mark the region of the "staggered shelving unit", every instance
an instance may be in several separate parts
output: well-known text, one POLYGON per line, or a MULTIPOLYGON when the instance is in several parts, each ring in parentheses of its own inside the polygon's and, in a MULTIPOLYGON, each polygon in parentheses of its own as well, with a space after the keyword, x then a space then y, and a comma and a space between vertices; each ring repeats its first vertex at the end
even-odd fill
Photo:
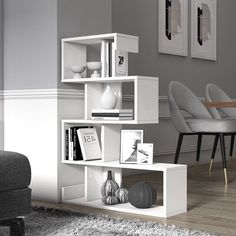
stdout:
POLYGON ((159 122, 158 116, 158 100, 159 80, 155 77, 133 76, 90 78, 73 79, 69 68, 76 63, 82 63, 83 66, 86 62, 86 46, 88 45, 101 43, 102 41, 107 40, 114 42, 114 50, 137 53, 138 51, 138 38, 134 36, 114 33, 110 34, 62 39, 62 83, 79 83, 85 85, 85 110, 84 119, 69 119, 61 121, 62 127, 62 146, 61 155, 63 164, 84 167, 85 182, 62 187, 62 202, 118 211, 160 217, 167 217, 186 212, 187 208, 187 186, 186 165, 180 165, 156 163, 152 165, 122 164, 119 162, 120 154, 120 132, 123 124, 154 124, 159 122), (120 184, 122 179, 122 169, 129 169, 155 171, 163 172, 163 206, 154 206, 148 209, 137 209, 128 203, 111 206, 104 205, 101 200, 101 185, 106 180, 107 170, 112 170, 114 179, 120 184), (101 145, 102 153, 102 159, 91 161, 69 161, 65 159, 65 130, 76 125, 93 125, 97 130, 101 145), (127 82, 132 83, 134 94, 134 100, 133 104, 134 116, 133 120, 120 120, 116 121, 108 120, 92 120, 91 115, 92 109, 101 108, 100 100, 105 87, 109 84, 115 92, 117 97, 117 108, 123 108, 122 103, 122 84, 127 82))

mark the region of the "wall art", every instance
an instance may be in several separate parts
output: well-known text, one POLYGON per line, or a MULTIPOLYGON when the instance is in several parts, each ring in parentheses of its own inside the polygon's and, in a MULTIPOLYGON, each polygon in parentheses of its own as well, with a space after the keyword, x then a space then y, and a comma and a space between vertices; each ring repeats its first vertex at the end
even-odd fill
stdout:
POLYGON ((159 22, 158 33, 158 42, 159 52, 162 53, 173 54, 183 56, 188 56, 188 0, 158 0, 158 18, 159 22))
POLYGON ((217 8, 217 0, 192 0, 191 3, 191 44, 191 56, 197 58, 212 60, 216 60, 216 30, 217 8))

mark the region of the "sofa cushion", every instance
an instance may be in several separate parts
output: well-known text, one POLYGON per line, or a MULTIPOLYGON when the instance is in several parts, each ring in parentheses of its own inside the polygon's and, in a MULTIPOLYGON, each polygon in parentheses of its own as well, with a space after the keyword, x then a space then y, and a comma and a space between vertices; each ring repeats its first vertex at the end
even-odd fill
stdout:
POLYGON ((0 191, 5 191, 24 188, 28 187, 30 183, 31 177, 31 171, 30 164, 27 158, 23 155, 15 152, 1 151, 0 152, 0 191))

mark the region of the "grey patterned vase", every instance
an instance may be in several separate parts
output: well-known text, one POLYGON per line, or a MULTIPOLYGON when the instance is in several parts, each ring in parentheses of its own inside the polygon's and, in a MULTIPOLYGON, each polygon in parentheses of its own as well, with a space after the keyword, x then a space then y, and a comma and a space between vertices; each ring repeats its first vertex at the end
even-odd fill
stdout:
POLYGON ((112 179, 112 173, 109 169, 107 176, 107 180, 103 183, 101 190, 101 193, 103 198, 109 196, 115 196, 115 193, 119 187, 119 186, 116 181, 112 179))
POLYGON ((128 190, 124 188, 123 182, 121 182, 121 187, 115 192, 115 196, 119 199, 119 203, 124 203, 128 202, 128 190))

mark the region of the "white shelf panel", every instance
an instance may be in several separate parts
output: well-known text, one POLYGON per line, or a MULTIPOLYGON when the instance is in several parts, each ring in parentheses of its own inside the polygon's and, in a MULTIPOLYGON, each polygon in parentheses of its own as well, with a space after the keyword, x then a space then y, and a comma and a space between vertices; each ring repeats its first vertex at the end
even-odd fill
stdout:
POLYGON ((115 211, 129 213, 134 214, 138 214, 150 216, 159 217, 166 217, 164 207, 162 206, 156 206, 154 205, 153 207, 145 209, 142 209, 136 208, 129 203, 113 205, 106 206, 108 205, 103 204, 101 200, 100 199, 91 201, 86 201, 85 198, 75 198, 77 199, 65 200, 64 199, 63 203, 74 204, 97 208, 115 211))
POLYGON ((141 170, 160 171, 164 172, 166 171, 170 171, 182 169, 186 169, 188 167, 185 165, 173 164, 159 163, 155 163, 152 165, 131 164, 122 164, 118 161, 107 161, 105 162, 101 160, 87 161, 73 161, 63 160, 62 163, 67 164, 77 165, 86 166, 95 166, 104 167, 115 168, 132 169, 141 170))
POLYGON ((66 38, 62 39, 62 42, 66 42, 75 43, 84 44, 88 45, 93 44, 99 44, 104 40, 112 40, 112 41, 117 38, 126 38, 128 41, 128 39, 138 41, 138 37, 136 36, 129 35, 125 34, 115 33, 109 33, 111 34, 106 34, 92 35, 88 36, 76 37, 66 38))
POLYGON ((121 77, 109 77, 91 78, 67 78, 62 80, 63 83, 82 83, 82 84, 91 82, 100 83, 109 83, 126 82, 133 82, 136 80, 142 80, 144 79, 149 80, 153 80, 158 81, 158 79, 157 77, 153 77, 137 76, 123 76, 121 77))

